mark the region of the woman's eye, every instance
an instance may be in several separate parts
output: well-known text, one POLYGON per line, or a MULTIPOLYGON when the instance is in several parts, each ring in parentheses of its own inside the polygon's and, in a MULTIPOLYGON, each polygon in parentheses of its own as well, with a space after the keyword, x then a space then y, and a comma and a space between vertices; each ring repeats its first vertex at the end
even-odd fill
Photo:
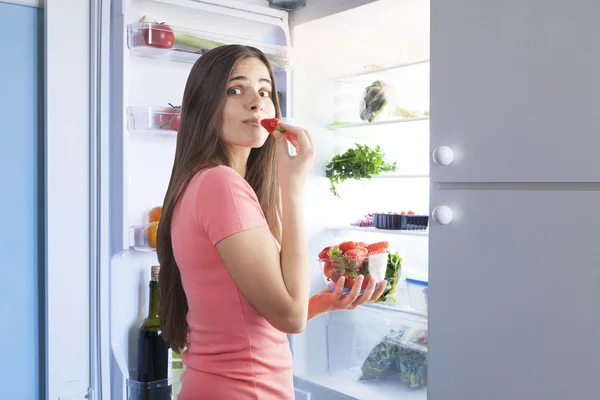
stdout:
POLYGON ((265 90, 261 91, 258 93, 263 97, 270 97, 270 92, 265 90))
POLYGON ((228 90, 228 94, 230 95, 234 95, 241 94, 241 90, 238 88, 231 88, 228 90))

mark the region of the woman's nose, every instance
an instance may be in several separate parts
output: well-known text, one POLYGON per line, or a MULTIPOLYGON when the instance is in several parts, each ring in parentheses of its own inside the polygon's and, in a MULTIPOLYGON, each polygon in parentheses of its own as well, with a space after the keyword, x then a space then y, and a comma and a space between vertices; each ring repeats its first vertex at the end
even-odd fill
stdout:
POLYGON ((253 98, 251 99, 250 106, 251 111, 263 111, 264 109, 265 103, 263 99, 260 95, 256 94, 255 94, 253 98))

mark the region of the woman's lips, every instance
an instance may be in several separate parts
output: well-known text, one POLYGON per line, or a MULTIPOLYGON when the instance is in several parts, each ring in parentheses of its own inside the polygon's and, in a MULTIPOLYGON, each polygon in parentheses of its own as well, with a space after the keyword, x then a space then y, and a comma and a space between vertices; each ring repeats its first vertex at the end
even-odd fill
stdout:
POLYGON ((249 120, 242 121, 246 124, 255 127, 260 127, 260 121, 257 119, 247 119, 249 120))

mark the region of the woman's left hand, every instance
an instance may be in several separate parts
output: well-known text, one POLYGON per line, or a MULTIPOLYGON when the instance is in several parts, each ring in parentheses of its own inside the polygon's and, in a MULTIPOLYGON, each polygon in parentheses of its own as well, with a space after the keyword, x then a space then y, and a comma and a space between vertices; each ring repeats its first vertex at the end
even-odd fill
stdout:
POLYGON ((362 294, 359 294, 361 289, 364 278, 361 274, 355 280, 353 286, 348 295, 344 296, 343 293, 345 277, 340 277, 336 283, 335 291, 332 291, 327 287, 311 297, 309 303, 309 319, 321 313, 326 312, 340 310, 352 310, 359 306, 368 302, 376 301, 382 294, 386 287, 387 283, 385 280, 379 283, 377 290, 375 281, 371 280, 366 287, 362 294))

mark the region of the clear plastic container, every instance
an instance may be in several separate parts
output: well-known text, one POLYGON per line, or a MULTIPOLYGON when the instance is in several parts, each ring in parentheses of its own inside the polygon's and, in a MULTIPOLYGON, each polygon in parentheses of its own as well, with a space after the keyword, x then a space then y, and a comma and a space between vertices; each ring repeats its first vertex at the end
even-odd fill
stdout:
POLYGON ((407 276, 406 281, 408 294, 411 307, 418 311, 424 312, 428 312, 428 281, 422 279, 408 278, 407 276))
POLYGON ((131 132, 148 132, 166 134, 170 135, 175 134, 179 128, 180 116, 180 108, 171 106, 164 107, 148 106, 127 107, 128 121, 128 130, 131 132))
POLYGON ((130 246, 139 251, 156 251, 156 235, 157 231, 158 223, 150 223, 143 225, 134 225, 130 227, 130 246))
POLYGON ((173 379, 166 379, 150 382, 139 382, 132 379, 127 379, 127 400, 174 400, 177 398, 173 394, 173 379))
POLYGON ((428 215, 413 215, 391 214, 383 214, 375 213, 373 216, 373 226, 378 229, 395 230, 426 230, 428 226, 428 215))
POLYGON ((426 320, 397 311, 390 311, 362 306, 353 311, 340 311, 328 314, 327 337, 328 372, 332 377, 345 379, 345 386, 352 389, 350 394, 359 398, 370 398, 375 393, 379 398, 426 399, 427 371, 428 332, 426 320))
POLYGON ((354 281, 352 277, 362 274, 365 277, 360 292, 361 295, 371 279, 374 280, 377 285, 384 280, 387 267, 388 257, 388 253, 381 253, 379 254, 373 254, 363 257, 355 257, 341 256, 336 258, 318 259, 319 265, 325 282, 331 290, 334 290, 338 280, 342 275, 346 274, 345 287, 342 294, 346 295, 350 292, 354 281))
POLYGON ((260 42, 238 37, 212 33, 164 24, 149 22, 141 22, 127 25, 128 36, 127 44, 132 53, 141 56, 155 58, 165 58, 175 61, 193 63, 203 54, 213 48, 229 44, 239 44, 253 46, 264 52, 274 70, 287 70, 291 65, 290 56, 291 48, 284 46, 260 42))

